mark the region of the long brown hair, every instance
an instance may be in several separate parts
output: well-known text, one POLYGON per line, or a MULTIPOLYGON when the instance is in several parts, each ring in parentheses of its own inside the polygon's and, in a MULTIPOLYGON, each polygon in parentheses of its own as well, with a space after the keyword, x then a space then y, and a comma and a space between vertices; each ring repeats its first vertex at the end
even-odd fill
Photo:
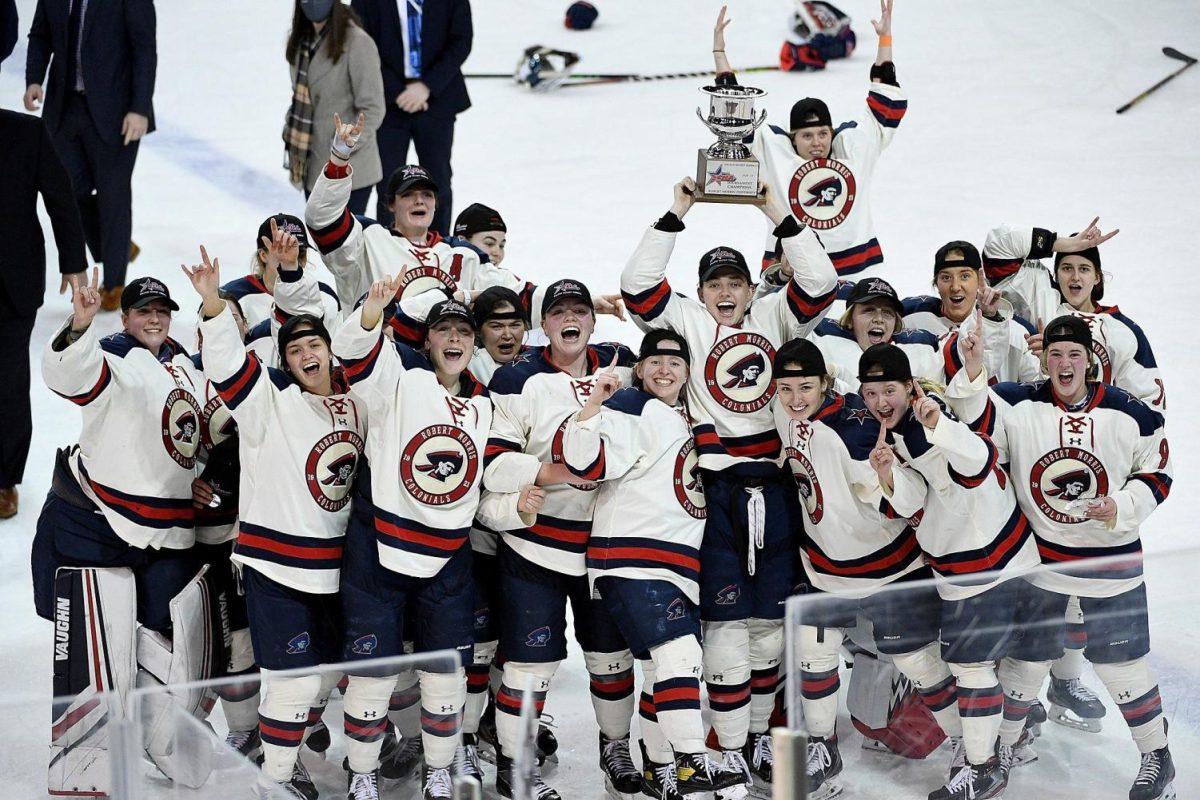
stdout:
MULTIPOLYGON (((339 61, 344 51, 348 28, 352 25, 361 26, 361 22, 351 7, 340 0, 334 0, 330 16, 326 21, 327 31, 325 35, 325 44, 328 56, 335 64, 339 61)), ((295 0, 292 24, 285 50, 286 58, 289 64, 295 65, 301 47, 315 32, 314 25, 301 10, 300 3, 295 0)))

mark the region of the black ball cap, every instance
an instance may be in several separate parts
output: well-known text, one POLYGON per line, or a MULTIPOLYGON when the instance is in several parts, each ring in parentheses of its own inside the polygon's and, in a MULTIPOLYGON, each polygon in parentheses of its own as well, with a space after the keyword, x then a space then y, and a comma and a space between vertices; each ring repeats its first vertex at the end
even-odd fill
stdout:
POLYGON ((936 251, 934 261, 934 274, 943 269, 954 268, 967 268, 978 269, 982 267, 981 257, 977 248, 969 242, 956 240, 945 244, 936 251), (961 251, 961 255, 950 256, 949 253, 955 250, 961 251))
POLYGON ((1080 344, 1090 353, 1092 349, 1092 331, 1085 321, 1075 315, 1064 315, 1054 319, 1045 327, 1043 335, 1043 347, 1047 348, 1054 343, 1067 342, 1080 344))
POLYGON ((270 221, 274 220, 278 229, 294 236, 298 239, 299 245, 302 249, 310 247, 306 229, 303 223, 298 217, 280 212, 265 219, 259 227, 258 234, 255 244, 256 249, 264 249, 262 238, 271 239, 270 221))
POLYGON ((439 323, 448 319, 460 319, 467 322, 474 331, 476 324, 470 309, 462 303, 453 299, 447 299, 434 305, 428 314, 426 321, 427 328, 432 328, 439 323))
POLYGON ((681 357, 684 361, 690 363, 690 351, 686 339, 680 334, 670 329, 656 329, 649 332, 643 337, 638 358, 642 360, 655 355, 669 355, 681 357))
POLYGON ((423 186, 437 193, 439 188, 428 169, 419 165, 406 165, 395 170, 389 178, 387 191, 389 199, 423 186))
POLYGON ((911 368, 907 357, 903 350, 897 346, 889 343, 882 343, 871 346, 864 351, 860 358, 858 379, 860 383, 898 381, 912 380, 911 368))
POLYGON ((453 231, 454 235, 465 238, 481 232, 496 231, 506 232, 507 228, 501 216, 496 210, 479 203, 474 203, 462 210, 456 219, 453 231))
POLYGON ((172 311, 178 311, 180 308, 176 302, 171 299, 169 291, 164 283, 152 277, 141 277, 127 284, 122 292, 120 304, 123 312, 142 307, 154 301, 164 301, 172 311))
POLYGON ((859 304, 882 298, 886 300, 893 308, 897 314, 903 316, 903 306, 894 288, 885 280, 878 278, 867 278, 859 281, 855 284, 845 302, 849 305, 859 304))
POLYGON ((581 30, 590 29, 598 17, 598 10, 591 3, 584 0, 578 0, 567 7, 564 24, 567 29, 581 30))
POLYGON ((544 317, 554 305, 561 301, 569 299, 577 299, 582 301, 590 308, 595 308, 589 290, 582 282, 571 279, 562 279, 551 284, 546 291, 542 301, 541 312, 544 317))
POLYGON ((331 342, 331 336, 321 319, 315 316, 307 314, 301 314, 289 318, 280 328, 277 339, 278 343, 278 350, 281 357, 286 353, 287 346, 294 341, 309 336, 318 336, 329 346, 331 342))
POLYGON ((785 343, 776 353, 773 364, 773 377, 777 379, 789 377, 823 377, 828 373, 823 355, 818 347, 808 339, 798 338, 785 343))
POLYGON ((510 319, 521 320, 528 326, 529 320, 520 298, 514 291, 506 287, 497 285, 484 290, 477 296, 472 306, 472 312, 476 328, 481 328, 486 321, 497 319, 510 319), (512 311, 497 311, 498 307, 511 305, 512 311))
POLYGON ((832 126, 831 116, 828 107, 824 101, 816 98, 804 98, 793 104, 790 114, 789 129, 793 132, 801 128, 817 126, 832 126))
POLYGON ((721 269, 731 269, 743 276, 749 282, 753 282, 745 257, 738 251, 728 246, 718 246, 705 253, 701 258, 699 264, 699 279, 700 283, 710 279, 721 269))

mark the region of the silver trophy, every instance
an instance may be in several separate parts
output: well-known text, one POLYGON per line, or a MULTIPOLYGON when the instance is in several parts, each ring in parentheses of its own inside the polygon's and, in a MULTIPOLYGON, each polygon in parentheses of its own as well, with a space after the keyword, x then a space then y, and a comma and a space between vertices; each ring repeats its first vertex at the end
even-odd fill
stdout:
POLYGON ((766 95, 766 91, 754 87, 736 86, 706 86, 699 90, 709 96, 710 106, 707 118, 697 107, 697 116, 718 137, 718 141, 706 149, 699 149, 696 181, 698 188, 695 200, 703 202, 744 203, 761 204, 765 201, 759 191, 760 165, 743 141, 765 122, 767 113, 764 109, 756 118, 754 107, 755 100, 766 95))

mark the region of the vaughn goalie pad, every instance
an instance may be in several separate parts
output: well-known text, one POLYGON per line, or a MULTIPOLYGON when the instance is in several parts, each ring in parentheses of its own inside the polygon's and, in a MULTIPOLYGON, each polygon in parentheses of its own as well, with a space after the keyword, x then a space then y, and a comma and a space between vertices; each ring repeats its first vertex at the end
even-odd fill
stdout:
POLYGON ((214 595, 204 567, 170 602, 172 639, 145 628, 139 629, 137 640, 138 688, 158 688, 140 695, 144 749, 155 764, 170 780, 194 789, 204 784, 212 770, 213 751, 207 729, 200 728, 215 700, 212 691, 195 683, 220 675, 225 663, 224 637, 219 599, 214 595))
POLYGON ((884 660, 864 651, 855 654, 847 696, 847 706, 854 726, 869 742, 878 743, 891 753, 913 759, 924 759, 944 741, 945 736, 932 714, 926 707, 907 678, 903 676, 890 660, 884 660))
POLYGON ((115 741, 119 734, 126 701, 135 677, 136 587, 131 569, 59 568, 55 576, 54 643, 54 697, 50 763, 48 773, 48 793, 53 796, 108 797, 113 790, 113 751, 120 752, 115 741))

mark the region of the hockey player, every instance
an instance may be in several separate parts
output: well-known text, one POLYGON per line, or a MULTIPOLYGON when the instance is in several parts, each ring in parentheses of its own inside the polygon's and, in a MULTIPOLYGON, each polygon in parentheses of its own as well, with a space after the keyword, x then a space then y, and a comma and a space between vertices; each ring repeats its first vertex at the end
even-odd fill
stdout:
POLYGON ((295 796, 315 800, 317 791, 298 755, 311 710, 336 680, 318 670, 321 664, 338 661, 339 627, 336 603, 351 488, 366 433, 366 410, 349 392, 332 363, 329 334, 315 316, 297 315, 285 322, 278 336, 283 369, 267 368, 246 351, 227 304, 219 296, 219 263, 201 249, 202 263, 184 271, 203 300, 204 365, 238 427, 239 454, 242 465, 239 492, 239 532, 232 559, 241 566, 255 659, 265 677, 259 729, 263 752, 263 777, 295 796), (272 672, 308 668, 313 674, 276 676, 272 672))
MULTIPOLYGON (((405 638, 413 641, 417 651, 458 650, 464 663, 471 661, 473 592, 468 534, 479 503, 483 469, 482 456, 492 424, 492 405, 485 390, 466 370, 474 340, 473 320, 465 304, 445 299, 429 311, 426 356, 383 336, 383 312, 400 287, 400 278, 373 283, 359 312, 346 320, 333 342, 353 389, 366 403, 371 419, 366 452, 371 465, 371 528, 355 513, 349 528, 341 591, 345 619, 344 658, 352 662, 403 655, 405 638), (405 619, 412 619, 417 630, 405 631, 405 619)), ((451 767, 459 747, 460 722, 467 692, 462 664, 451 670, 418 669, 422 742, 424 751, 423 790, 425 800, 448 800, 451 796, 451 767)), ((368 669, 351 675, 344 699, 350 797, 373 799, 378 796, 378 772, 390 698, 398 676, 368 669)))
MULTIPOLYGON (((298 261, 300 270, 307 269, 308 237, 301 220, 293 215, 277 213, 263 221, 259 226, 255 252, 251 262, 251 272, 243 277, 227 282, 221 289, 238 301, 250 328, 271 318, 274 292, 278 276, 278 257, 273 257, 271 248, 274 235, 279 231, 294 237, 299 244, 298 261)), ((320 282, 321 306, 317 315, 328 326, 336 325, 340 318, 341 308, 336 293, 326 283, 320 282)))
POLYGON ((643 674, 642 731, 649 763, 643 765, 643 775, 663 798, 723 788, 744 782, 742 769, 710 760, 705 747, 705 730, 700 711, 701 654, 699 608, 700 547, 704 533, 705 504, 690 416, 683 396, 691 360, 685 338, 672 330, 658 329, 644 336, 632 387, 623 389, 612 367, 601 374, 584 407, 567 422, 563 447, 565 463, 578 478, 601 483, 587 553, 588 577, 634 655, 641 661, 643 674))
POLYGON ((1068 571, 1036 573, 1029 578, 1044 621, 1024 632, 1043 653, 1036 663, 1011 664, 1007 658, 1001 672, 1007 704, 1000 744, 1012 744, 1020 734, 1022 710, 1038 692, 1063 644, 1063 619, 1070 596, 1080 598, 1087 643, 1085 654, 1124 716, 1141 756, 1141 767, 1128 796, 1132 800, 1174 798, 1174 770, 1158 686, 1148 661, 1150 647, 1145 585, 1141 565, 1140 527, 1169 493, 1172 484, 1170 455, 1162 416, 1126 391, 1100 380, 1092 326, 1079 315, 1066 314, 1045 325, 1041 360, 1047 380, 1031 384, 999 383, 988 392, 981 375, 956 403, 977 429, 991 437, 1003 461, 1008 461, 1021 507, 1028 513, 1043 563, 1075 566, 1068 571), (1086 559, 1120 555, 1127 557, 1090 567, 1086 559))
POLYGON ((509 289, 497 286, 485 290, 479 294, 472 306, 478 341, 469 369, 475 378, 486 385, 498 367, 511 362, 521 353, 526 335, 529 330, 529 318, 516 293, 509 289))
MULTIPOLYGON (((983 309, 983 331, 988 340, 987 355, 991 362, 987 367, 992 380, 1032 381, 1040 378, 1040 366, 1036 355, 1030 351, 1026 340, 1028 335, 1037 333, 1032 324, 1015 314, 1011 303, 1004 299, 1001 293, 987 284, 980 255, 976 247, 968 242, 959 240, 946 243, 935 252, 933 284, 938 295, 907 298, 903 302, 903 320, 906 327, 928 331, 943 339, 953 336, 964 322, 971 319, 977 301, 983 309)), ((946 379, 951 379, 961 366, 955 351, 950 351, 951 360, 946 363, 946 379)))
MULTIPOLYGON (((859 365, 863 398, 868 408, 886 429, 904 469, 918 474, 928 486, 923 516, 915 534, 927 561, 940 579, 936 585, 942 600, 939 617, 942 657, 955 677, 966 762, 930 800, 999 797, 1007 786, 1007 771, 995 755, 1004 697, 993 663, 1007 653, 1010 662, 1028 657, 1022 639, 1012 642, 1014 627, 1026 621, 1018 616, 1018 607, 1032 588, 1017 577, 1041 563, 1028 521, 1022 512, 993 443, 974 432, 945 409, 943 401, 914 380, 903 352, 891 345, 876 345, 864 352, 859 365)), ((982 375, 981 309, 975 309, 976 328, 962 335, 968 378, 982 375)))
POLYGON ((843 768, 835 727, 838 703, 840 654, 844 630, 854 627, 859 614, 871 621, 875 644, 915 686, 923 702, 960 751, 962 734, 953 678, 937 649, 939 600, 935 589, 921 585, 901 591, 880 591, 890 585, 933 578, 924 563, 914 528, 925 502, 925 486, 911 471, 900 469, 884 438, 884 429, 870 416, 858 394, 837 394, 820 349, 811 341, 795 338, 777 351, 773 373, 777 385, 773 416, 784 447, 784 459, 794 474, 805 519, 805 537, 799 552, 812 592, 802 611, 799 646, 802 709, 809 737, 807 761, 809 793, 816 800, 835 796, 842 790, 833 781, 843 768))
MULTIPOLYGON (((687 177, 675 186, 672 208, 646 232, 622 273, 621 283, 627 306, 641 329, 668 328, 684 335, 693 356, 689 396, 698 425, 696 438, 708 509, 704 543, 701 552, 700 602, 704 631, 704 665, 713 723, 726 763, 744 769, 749 784, 747 759, 759 780, 770 781, 772 760, 767 726, 774 699, 781 653, 783 604, 794 584, 795 550, 790 515, 789 478, 779 468, 780 443, 768 405, 772 397, 771 368, 776 348, 794 334, 805 335, 822 319, 834 297, 836 273, 813 231, 801 226, 769 184, 763 209, 781 240, 789 275, 787 288, 751 302, 753 287, 744 256, 731 248, 718 245, 699 261, 698 301, 672 291, 665 274, 676 237, 693 202, 696 183, 687 177)), ((721 791, 730 796, 746 792, 743 786, 721 791)))
MULTIPOLYGON (((581 282, 565 278, 548 286, 540 311, 549 345, 531 348, 495 372, 489 387, 497 412, 488 452, 488 482, 506 480, 512 485, 494 490, 512 492, 532 482, 547 488, 545 501, 533 524, 502 529, 497 558, 502 605, 499 648, 505 659, 502 683, 496 697, 497 789, 502 796, 512 797, 512 757, 523 738, 518 716, 526 687, 531 681, 539 714, 557 666, 566 656, 566 606, 570 602, 578 640, 591 678, 591 694, 599 730, 599 762, 608 782, 623 796, 640 791, 640 776, 629 755, 630 722, 633 710, 633 657, 612 621, 589 591, 585 555, 595 500, 595 486, 572 476, 562 462, 562 433, 569 419, 587 400, 602 369, 615 361, 623 378, 635 359, 632 352, 622 345, 589 343, 596 322, 590 292, 581 282)), ((558 800, 559 794, 535 774, 533 791, 538 800, 558 800)))
POLYGON ((500 266, 504 259, 507 240, 507 227, 503 219, 497 211, 480 203, 473 203, 461 211, 457 217, 453 229, 453 235, 464 240, 485 254, 492 264, 500 266))
MULTIPOLYGON (((883 274, 883 252, 875 234, 870 209, 870 186, 879 157, 890 142, 909 104, 897 81, 892 56, 891 18, 893 0, 881 0, 880 20, 871 22, 879 38, 876 58, 871 70, 865 112, 857 119, 834 128, 827 104, 818 98, 802 98, 792 106, 787 130, 772 125, 755 130, 750 150, 762 165, 764 179, 778 197, 785 198, 797 220, 817 231, 840 277, 883 274)), ((736 78, 725 51, 724 29, 730 24, 723 6, 714 29, 713 50, 718 85, 736 85, 736 78)), ((770 236, 763 262, 764 268, 779 259, 774 236, 770 236)))
MULTIPOLYGON (((42 373, 49 389, 82 408, 82 428, 78 444, 58 452, 49 494, 39 517, 31 557, 37 614, 57 622, 54 696, 75 698, 55 705, 48 784, 51 794, 110 794, 106 723, 119 719, 140 663, 155 682, 196 681, 210 677, 213 658, 221 658, 220 622, 215 617, 215 598, 192 553, 194 518, 191 487, 201 437, 198 395, 203 383, 183 347, 169 336, 173 312, 179 309, 163 282, 147 277, 131 281, 121 294, 121 332, 101 339, 91 324, 100 307, 99 276, 94 269, 90 282, 74 290, 71 318, 49 339, 42 356, 42 373), (97 701, 95 692, 106 692, 113 702, 97 701)), ((150 741, 150 757, 171 778, 192 786, 204 781, 208 772, 196 772, 186 753, 172 753, 169 742, 150 741)), ((174 729, 147 716, 148 731, 174 729)), ((167 695, 146 699, 145 714, 157 713, 155 702, 167 695)), ((184 710, 197 714, 202 692, 184 710)))

